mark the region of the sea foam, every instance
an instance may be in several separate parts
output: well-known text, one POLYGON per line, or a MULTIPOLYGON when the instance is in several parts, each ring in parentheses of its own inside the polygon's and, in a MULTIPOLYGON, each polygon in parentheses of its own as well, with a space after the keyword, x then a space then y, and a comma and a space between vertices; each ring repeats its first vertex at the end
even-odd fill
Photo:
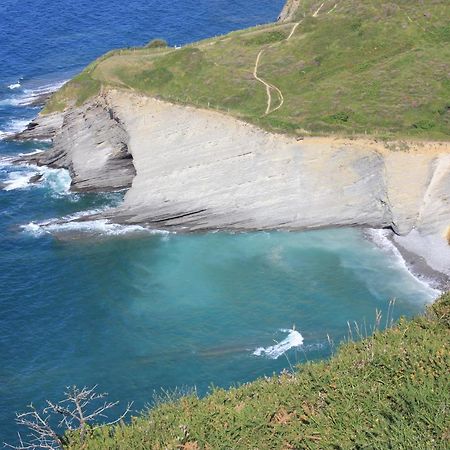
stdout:
POLYGON ((278 343, 272 346, 266 347, 260 347, 256 349, 253 353, 253 355, 258 356, 265 356, 272 359, 276 359, 282 355, 290 349, 302 346, 304 341, 303 336, 299 332, 294 329, 280 329, 280 331, 284 333, 288 333, 288 335, 285 339, 278 343))
POLYGON ((30 156, 38 154, 43 152, 45 151, 41 149, 37 149, 35 150, 30 152, 24 153, 20 153, 17 155, 23 157, 26 156, 30 156))
MULTIPOLYGON (((0 106, 29 106, 34 104, 40 97, 48 95, 56 91, 62 87, 68 80, 58 82, 44 85, 31 89, 21 89, 21 93, 16 93, 10 97, 4 99, 0 101, 0 106)), ((17 91, 22 87, 19 82, 8 86, 10 90, 17 91), (13 88, 12 86, 18 86, 13 88)))
POLYGON ((166 235, 170 233, 163 230, 157 230, 149 229, 139 225, 125 225, 113 223, 106 219, 88 220, 78 220, 89 213, 85 211, 77 216, 79 217, 71 216, 70 220, 65 222, 65 218, 52 219, 48 221, 39 223, 32 222, 26 225, 20 226, 24 231, 36 237, 42 236, 46 234, 69 235, 77 235, 82 234, 88 236, 121 236, 131 234, 157 234, 166 235))
POLYGON ((432 286, 433 284, 431 281, 424 278, 416 276, 411 270, 401 253, 389 237, 390 231, 385 229, 368 229, 366 233, 370 240, 380 249, 394 257, 395 264, 402 269, 416 281, 417 281, 431 293, 430 299, 433 299, 440 295, 442 292, 432 286))
POLYGON ((20 80, 16 81, 18 82, 8 85, 8 89, 13 90, 20 88, 21 86, 20 80))
POLYGON ((170 232, 163 230, 152 229, 139 225, 128 225, 113 223, 106 219, 94 219, 90 220, 88 217, 97 215, 109 208, 103 208, 101 209, 86 210, 58 218, 53 218, 39 223, 33 222, 21 226, 23 231, 37 237, 47 234, 81 234, 95 236, 120 236, 132 233, 137 234, 152 234, 169 235, 170 232))
MULTIPOLYGON (((33 187, 38 188, 48 188, 54 196, 68 195, 70 192, 71 178, 68 171, 64 169, 53 169, 45 166, 39 167, 25 165, 22 170, 16 170, 8 173, 8 178, 2 182, 4 186, 3 190, 8 191, 21 189, 25 189, 33 187), (30 183, 31 178, 38 174, 42 174, 42 180, 36 183, 30 183)), ((5 165, 8 163, 5 160, 5 165)))
POLYGON ((9 121, 6 125, 6 129, 0 130, 0 140, 8 137, 24 130, 27 126, 30 121, 22 119, 17 119, 19 120, 13 120, 9 121))

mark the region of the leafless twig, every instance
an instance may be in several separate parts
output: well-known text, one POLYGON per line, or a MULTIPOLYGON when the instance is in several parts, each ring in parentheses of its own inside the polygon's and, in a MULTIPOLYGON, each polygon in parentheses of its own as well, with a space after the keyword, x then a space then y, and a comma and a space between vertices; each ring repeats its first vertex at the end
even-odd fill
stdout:
POLYGON ((61 449, 66 442, 65 431, 79 431, 81 440, 85 440, 86 432, 104 426, 114 425, 124 419, 131 409, 132 403, 128 404, 123 414, 115 420, 99 423, 99 419, 107 419, 106 411, 118 405, 119 402, 110 402, 105 400, 98 406, 98 401, 106 398, 108 394, 95 392, 97 386, 78 388, 75 386, 67 388, 64 399, 56 403, 46 400, 47 405, 42 411, 38 411, 33 405, 29 405, 30 411, 16 414, 16 423, 28 429, 28 433, 25 442, 19 432, 19 445, 4 444, 5 446, 16 450, 47 449, 52 450, 61 449), (63 430, 60 435, 51 424, 52 419, 58 417, 57 429, 63 430))

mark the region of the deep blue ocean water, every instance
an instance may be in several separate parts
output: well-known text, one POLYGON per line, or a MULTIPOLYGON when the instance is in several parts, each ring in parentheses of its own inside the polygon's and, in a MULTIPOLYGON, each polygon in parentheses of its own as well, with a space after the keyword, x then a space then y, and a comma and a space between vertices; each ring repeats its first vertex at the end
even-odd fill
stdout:
MULTIPOLYGON (((202 395, 210 385, 227 386, 277 372, 303 361, 330 356, 327 334, 337 343, 347 336, 347 321, 372 325, 377 308, 386 312, 389 300, 396 298, 394 316, 418 314, 436 293, 408 273, 402 260, 379 233, 372 233, 379 244, 367 239, 364 231, 355 229, 326 230, 297 233, 256 233, 236 234, 214 233, 199 235, 147 234, 99 223, 85 225, 86 230, 65 229, 55 224, 41 226, 50 220, 118 203, 122 194, 76 195, 68 192, 69 179, 66 171, 44 170, 44 183, 34 187, 27 182, 38 169, 10 165, 11 156, 45 149, 49 143, 0 141, 0 442, 15 440, 14 412, 24 410, 31 401, 39 407, 46 398, 59 400, 66 385, 97 385, 114 400, 134 401, 137 411, 152 401, 153 391, 195 386, 202 395)), ((88 62, 111 48, 142 44, 156 37, 166 38, 173 46, 276 19, 284 0, 187 0, 109 1, 2 0, 0 7, 0 138, 19 129, 40 110, 25 105, 38 92, 49 90, 78 72, 88 62)))

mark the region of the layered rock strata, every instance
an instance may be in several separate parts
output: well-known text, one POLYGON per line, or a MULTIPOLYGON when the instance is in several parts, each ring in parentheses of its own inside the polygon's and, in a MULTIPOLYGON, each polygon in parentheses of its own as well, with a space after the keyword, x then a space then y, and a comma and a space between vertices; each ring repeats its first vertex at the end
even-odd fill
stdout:
MULTIPOLYGON (((443 143, 410 145, 408 151, 393 151, 374 141, 325 138, 306 138, 302 140, 266 132, 256 127, 219 113, 171 104, 126 91, 111 90, 83 107, 69 110, 63 116, 62 126, 54 132, 54 148, 48 152, 30 158, 37 163, 70 168, 74 190, 107 190, 131 185, 121 206, 106 213, 110 219, 124 223, 144 223, 152 227, 191 231, 217 229, 240 230, 265 229, 297 229, 359 225, 379 228, 390 227, 400 236, 417 234, 429 240, 436 249, 434 266, 437 270, 450 269, 450 250, 446 238, 450 224, 450 145, 443 143)), ((43 118, 33 130, 35 136, 45 128, 47 119, 43 118)), ((401 245, 409 246, 406 237, 401 245)))
POLYGON ((21 139, 44 139, 51 138, 53 142, 52 149, 45 152, 23 157, 19 162, 24 162, 56 168, 68 168, 72 179, 71 190, 79 192, 100 192, 118 190, 130 187, 136 173, 134 167, 131 154, 128 150, 128 134, 120 120, 106 102, 102 96, 82 107, 73 109, 63 114, 55 114, 40 116, 34 121, 30 123, 25 131, 15 137, 21 139))

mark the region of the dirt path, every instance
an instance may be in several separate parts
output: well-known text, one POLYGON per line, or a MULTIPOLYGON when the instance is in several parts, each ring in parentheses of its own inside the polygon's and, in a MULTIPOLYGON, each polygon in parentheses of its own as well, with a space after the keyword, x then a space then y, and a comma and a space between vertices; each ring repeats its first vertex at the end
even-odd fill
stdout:
POLYGON ((302 22, 304 20, 302 20, 300 21, 294 25, 289 35, 286 40, 286 41, 290 40, 290 39, 293 35, 297 28, 302 22))
POLYGON ((313 17, 317 17, 319 13, 323 6, 324 6, 325 2, 323 2, 315 12, 314 11, 313 17))
MULTIPOLYGON (((267 106, 264 115, 267 115, 279 109, 283 106, 284 102, 284 97, 280 89, 276 86, 272 84, 267 82, 263 79, 258 76, 258 70, 261 57, 265 50, 269 49, 272 46, 268 46, 260 51, 257 56, 254 67, 253 74, 254 78, 265 86, 267 95, 267 106), (271 109, 272 103, 272 98, 271 89, 273 89, 277 94, 279 98, 279 104, 275 108, 271 109)), ((298 21, 300 22, 295 23, 290 33, 284 41, 289 41, 295 32, 297 28, 302 22, 304 20, 298 21)))
MULTIPOLYGON (((264 51, 276 45, 280 45, 277 43, 268 46, 260 50, 256 58, 253 74, 254 78, 259 82, 265 86, 267 95, 267 103, 266 110, 264 116, 270 114, 276 111, 282 107, 284 103, 284 97, 282 91, 276 86, 266 81, 258 76, 258 70, 261 57, 263 55, 264 51), (275 91, 279 98, 279 104, 275 107, 271 109, 272 105, 272 96, 271 92, 272 88, 275 91)), ((290 33, 284 42, 289 41, 294 34, 297 28, 303 21, 303 19, 296 23, 295 23, 290 33)), ((324 1, 319 7, 313 14, 312 17, 317 17, 325 3, 324 1)))
POLYGON ((326 13, 329 14, 331 13, 336 9, 337 5, 336 3, 333 8, 326 13))
POLYGON ((264 49, 262 49, 258 54, 256 60, 253 73, 254 78, 265 86, 267 95, 267 107, 265 113, 265 115, 269 114, 271 105, 271 93, 270 91, 271 85, 265 81, 257 75, 260 58, 264 51, 264 49))

